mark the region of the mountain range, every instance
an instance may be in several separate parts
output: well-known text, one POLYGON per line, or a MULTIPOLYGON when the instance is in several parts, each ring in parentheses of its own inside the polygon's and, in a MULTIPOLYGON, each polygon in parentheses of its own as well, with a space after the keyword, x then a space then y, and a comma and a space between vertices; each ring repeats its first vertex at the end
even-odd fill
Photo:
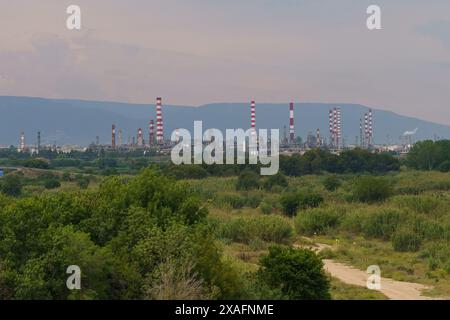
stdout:
MULTIPOLYGON (((37 131, 41 132, 42 144, 72 144, 87 145, 95 141, 97 135, 103 145, 111 142, 111 125, 114 123, 118 129, 122 129, 124 142, 130 137, 135 136, 139 127, 144 130, 146 139, 148 135, 148 121, 155 118, 155 105, 76 100, 63 100, 28 97, 0 96, 0 145, 18 145, 19 135, 23 129, 26 136, 26 144, 35 145, 37 141, 37 131)), ((229 129, 239 128, 248 129, 250 121, 250 103, 213 103, 199 106, 185 106, 163 105, 165 136, 170 137, 171 132, 177 128, 192 129, 194 120, 203 120, 203 130, 208 128, 229 129)), ((318 128, 324 137, 328 137, 328 113, 330 108, 339 106, 342 110, 342 136, 348 144, 355 143, 360 131, 359 126, 360 120, 369 109, 367 106, 356 104, 320 103, 295 103, 295 123, 296 135, 305 138, 308 133, 314 134, 318 128)), ((393 112, 373 109, 374 127, 374 142, 379 143, 399 143, 404 132, 418 129, 413 139, 418 140, 450 137, 450 126, 435 123, 397 114, 393 112)), ((289 127, 289 103, 261 103, 257 102, 256 111, 257 128, 279 129, 282 138, 284 125, 289 127)))

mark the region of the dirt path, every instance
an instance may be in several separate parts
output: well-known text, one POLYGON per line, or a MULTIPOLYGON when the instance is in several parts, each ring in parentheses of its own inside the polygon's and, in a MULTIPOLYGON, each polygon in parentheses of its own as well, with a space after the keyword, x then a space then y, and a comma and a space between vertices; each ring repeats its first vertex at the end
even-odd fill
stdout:
MULTIPOLYGON (((392 300, 428 300, 433 298, 426 297, 421 294, 421 291, 430 288, 421 284, 398 281, 381 277, 381 287, 380 292, 392 300)), ((329 259, 324 259, 324 269, 334 277, 347 284, 355 285, 359 286, 366 287, 367 281, 369 275, 364 271, 352 267, 329 259)), ((324 249, 331 249, 331 246, 324 244, 317 244, 313 246, 308 247, 318 252, 324 249)), ((307 246, 293 245, 298 248, 307 246)))

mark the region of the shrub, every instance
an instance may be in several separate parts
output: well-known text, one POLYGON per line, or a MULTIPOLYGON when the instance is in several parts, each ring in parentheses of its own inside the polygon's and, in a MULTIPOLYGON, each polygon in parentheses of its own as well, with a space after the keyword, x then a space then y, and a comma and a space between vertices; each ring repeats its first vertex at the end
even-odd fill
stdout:
POLYGON ((293 216, 297 213, 297 210, 302 209, 314 208, 319 206, 323 202, 323 198, 320 194, 309 192, 300 192, 296 193, 290 193, 282 196, 280 200, 283 211, 286 215, 293 216))
POLYGON ((281 243, 285 243, 289 241, 292 235, 292 228, 288 221, 278 216, 261 216, 256 218, 237 218, 227 222, 224 222, 218 226, 218 237, 225 239, 229 239, 235 242, 245 243, 248 244, 253 240, 258 239, 269 242, 281 243))
POLYGON ((271 204, 267 202, 262 202, 260 205, 260 207, 261 213, 267 215, 271 213, 273 209, 273 208, 271 204))
POLYGON ((49 165, 47 161, 43 159, 39 159, 33 158, 34 159, 29 159, 24 162, 23 165, 26 167, 44 169, 48 169, 49 167, 49 165))
POLYGON ((391 236, 396 230, 402 219, 402 213, 396 210, 390 209, 386 209, 379 212, 371 214, 366 218, 362 225, 363 233, 369 237, 380 238, 388 240, 391 236))
POLYGON ((236 190, 245 190, 258 189, 259 187, 259 175, 256 173, 252 171, 243 171, 239 176, 236 185, 236 190))
POLYGON ((438 166, 439 171, 444 172, 450 172, 450 161, 448 160, 447 160, 443 162, 439 165, 439 168, 438 166))
POLYGON ((22 188, 22 184, 21 179, 18 175, 14 174, 9 174, 11 175, 7 175, 0 180, 0 190, 5 194, 11 196, 18 196, 21 194, 22 188))
POLYGON ((45 180, 44 185, 45 188, 48 189, 53 189, 58 188, 62 185, 61 184, 57 179, 53 178, 45 180))
POLYGON ((221 206, 228 205, 232 208, 235 209, 240 209, 244 207, 257 208, 259 205, 261 201, 261 196, 259 195, 250 195, 246 197, 235 194, 222 194, 224 195, 219 195, 217 196, 215 201, 217 205, 221 206))
POLYGON ((392 244, 395 251, 405 252, 409 251, 414 252, 419 250, 421 244, 421 240, 420 236, 413 232, 407 231, 397 231, 392 237, 392 244))
POLYGON ((354 199, 363 202, 367 202, 369 203, 383 201, 392 195, 392 190, 391 186, 387 180, 383 178, 379 177, 364 176, 357 179, 353 192, 354 199))
POLYGON ((316 300, 320 299, 323 300, 331 298, 329 291, 330 285, 328 278, 323 270, 323 264, 321 260, 313 251, 304 249, 298 250, 291 248, 283 248, 276 246, 269 248, 269 254, 260 259, 261 268, 257 275, 259 279, 273 289, 281 289, 281 292, 290 299, 316 300))
POLYGON ((340 220, 340 215, 336 212, 332 210, 328 209, 323 209, 317 208, 308 210, 297 215, 295 223, 296 229, 299 234, 304 233, 308 235, 311 235, 315 233, 320 234, 325 234, 329 229, 334 228, 339 224, 340 220))
POLYGON ((435 212, 442 202, 434 196, 420 195, 422 196, 399 196, 394 198, 394 202, 395 202, 401 207, 405 207, 414 211, 418 213, 428 214, 429 213, 435 212))
POLYGON ((335 175, 329 175, 323 180, 323 184, 326 190, 330 191, 334 191, 338 189, 341 185, 342 184, 340 179, 335 175))
POLYGON ((273 175, 268 177, 264 184, 264 188, 267 190, 271 190, 276 186, 283 188, 285 188, 288 186, 288 182, 286 178, 283 174, 279 173, 275 175, 273 175))

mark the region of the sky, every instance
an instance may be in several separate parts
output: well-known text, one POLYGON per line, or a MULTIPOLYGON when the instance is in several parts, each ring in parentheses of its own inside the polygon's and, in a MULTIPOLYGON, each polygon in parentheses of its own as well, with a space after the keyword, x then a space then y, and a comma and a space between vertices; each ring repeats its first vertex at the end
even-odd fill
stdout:
POLYGON ((445 0, 154 0, 0 0, 0 95, 34 96, 49 98, 154 103, 156 96, 163 96, 166 104, 195 105, 217 102, 244 102, 254 98, 258 102, 309 102, 356 103, 450 125, 450 1, 445 0), (67 7, 74 4, 81 7, 82 30, 66 29, 67 7), (372 4, 380 5, 382 30, 367 30, 367 7, 372 4))

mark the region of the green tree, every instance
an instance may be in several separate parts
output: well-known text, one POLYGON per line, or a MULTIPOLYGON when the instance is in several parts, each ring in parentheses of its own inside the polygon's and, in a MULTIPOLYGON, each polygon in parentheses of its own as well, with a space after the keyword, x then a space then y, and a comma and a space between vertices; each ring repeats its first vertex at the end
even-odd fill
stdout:
POLYGON ((19 176, 15 174, 10 174, 3 177, 0 181, 1 181, 1 185, 0 186, 3 193, 10 196, 19 196, 21 193, 22 189, 22 185, 21 180, 19 176))
POLYGON ((282 293, 291 299, 304 300, 326 300, 331 298, 330 293, 330 283, 323 269, 323 264, 321 260, 313 251, 304 249, 283 248, 279 246, 269 247, 269 254, 260 259, 261 267, 259 274, 259 279, 273 289, 280 289, 282 293))

